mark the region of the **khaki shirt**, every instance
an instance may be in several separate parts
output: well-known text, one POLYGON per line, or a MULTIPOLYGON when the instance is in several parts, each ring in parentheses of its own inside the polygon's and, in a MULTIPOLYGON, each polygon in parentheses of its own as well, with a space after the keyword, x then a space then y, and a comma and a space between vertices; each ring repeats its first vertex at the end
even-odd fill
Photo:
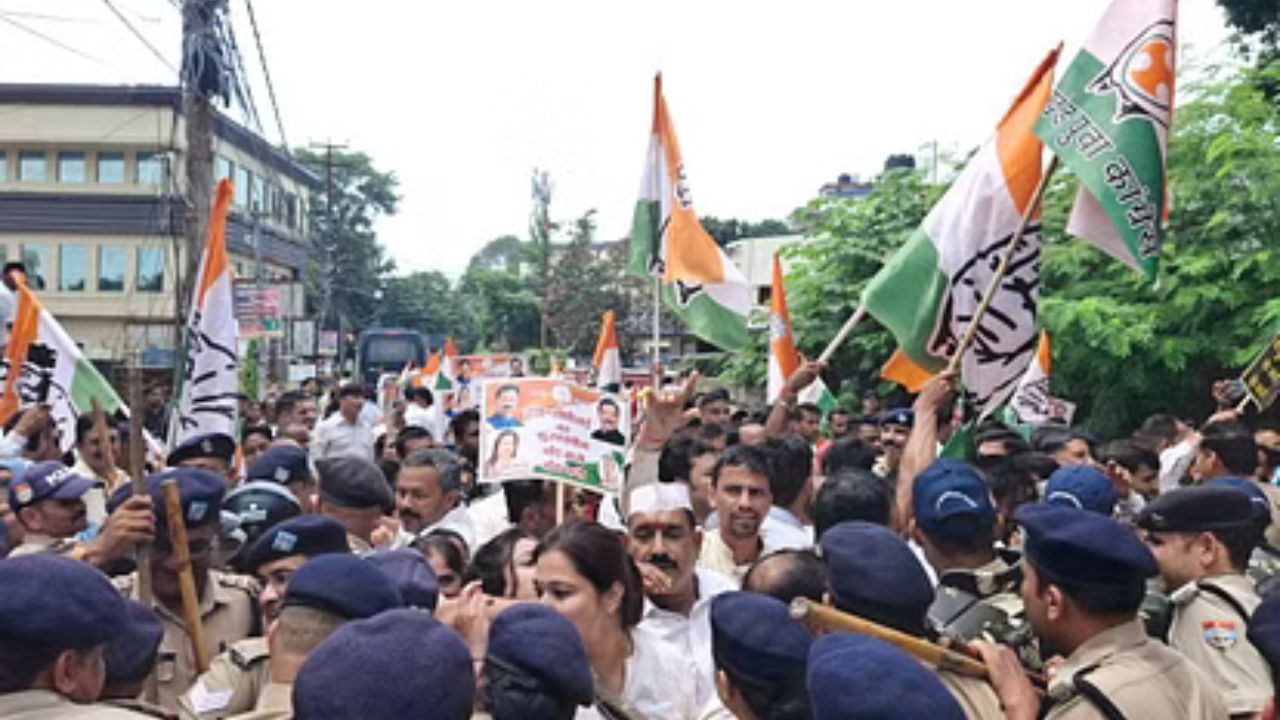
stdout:
POLYGON ((1280 548, 1280 487, 1266 483, 1255 483, 1265 494, 1270 502, 1271 514, 1271 521, 1265 531, 1264 537, 1266 542, 1274 547, 1280 548))
POLYGON ((214 657, 207 672, 201 675, 179 700, 178 707, 179 715, 186 720, 213 720, 227 717, 252 710, 258 702, 263 690, 270 681, 270 656, 266 637, 251 637, 234 643, 224 652, 214 657))
POLYGON ((968 720, 986 720, 1005 717, 999 698, 990 684, 983 680, 943 670, 936 675, 958 703, 968 720))
POLYGON ((1171 598, 1174 610, 1168 637, 1170 647, 1179 651, 1201 669, 1220 691, 1229 712, 1233 714, 1253 714, 1261 711, 1274 692, 1269 665, 1246 636, 1247 620, 1225 600, 1202 586, 1211 585, 1228 593, 1250 615, 1260 602, 1251 582, 1246 576, 1233 574, 1208 578, 1197 583, 1190 583, 1175 591, 1171 598))
POLYGON ((14 693, 0 694, 0 718, 7 720, 135 720, 148 717, 125 709, 99 704, 77 704, 60 695, 47 690, 26 690, 14 693))
MULTIPOLYGON (((258 627, 256 603, 258 588, 256 580, 211 569, 199 606, 207 647, 212 656, 222 652, 233 642, 249 637, 258 627)), ((181 615, 170 610, 157 600, 153 600, 153 609, 161 620, 164 630, 156 667, 159 705, 176 710, 180 696, 196 681, 196 667, 189 638, 181 615)), ((130 575, 116 580, 118 587, 130 597, 137 598, 136 575, 130 575)))
POLYGON ((293 715, 291 702, 292 684, 280 683, 270 683, 263 690, 262 694, 253 710, 247 713, 233 716, 233 720, 289 720, 293 715))
POLYGON ((1075 650, 1065 661, 1049 685, 1049 697, 1054 703, 1046 718, 1050 720, 1094 720, 1103 716, 1093 703, 1074 688, 1073 679, 1079 675, 1093 685, 1115 705, 1128 720, 1167 720, 1173 718, 1184 720, 1227 720, 1228 714, 1221 695, 1203 673, 1179 653, 1148 637, 1139 621, 1134 619, 1097 634, 1075 650))
POLYGON ((56 538, 27 532, 24 537, 22 543, 12 549, 7 557, 17 557, 25 555, 44 554, 67 555, 79 545, 73 538, 56 538))

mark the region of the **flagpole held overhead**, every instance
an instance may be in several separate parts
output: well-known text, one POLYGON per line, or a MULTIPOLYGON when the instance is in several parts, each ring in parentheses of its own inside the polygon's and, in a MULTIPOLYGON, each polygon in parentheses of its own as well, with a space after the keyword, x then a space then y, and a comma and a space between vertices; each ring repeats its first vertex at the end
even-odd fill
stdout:
POLYGON ((1042 174, 1034 193, 1025 208, 1014 236, 1003 252, 1000 262, 990 280, 980 303, 969 322, 959 343, 947 366, 947 371, 957 371, 964 355, 973 341, 981 321, 987 312, 1009 268, 1011 261, 1023 239, 1031 220, 1035 217, 1050 179, 1056 171, 1059 163, 1057 155, 1052 155, 1048 166, 1042 174))
POLYGON ((860 323, 866 314, 865 306, 860 304, 840 329, 836 335, 829 343, 822 353, 818 358, 817 362, 822 363, 827 363, 852 332, 860 323))

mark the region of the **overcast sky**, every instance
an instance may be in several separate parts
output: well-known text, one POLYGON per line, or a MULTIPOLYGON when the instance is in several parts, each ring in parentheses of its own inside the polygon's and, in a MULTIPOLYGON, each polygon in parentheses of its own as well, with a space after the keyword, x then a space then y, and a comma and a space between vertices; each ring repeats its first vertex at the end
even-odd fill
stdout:
MULTIPOLYGON (((502 234, 525 235, 530 208, 529 180, 533 167, 549 170, 555 184, 552 217, 566 221, 596 207, 601 240, 625 236, 640 180, 651 115, 653 74, 660 69, 699 214, 755 220, 785 216, 842 171, 873 177, 889 153, 920 153, 934 140, 945 150, 963 152, 984 139, 1039 60, 1058 40, 1067 44, 1062 68, 1107 6, 1109 0, 906 0, 895 2, 614 1, 416 2, 409 0, 253 0, 288 139, 294 145, 331 140, 366 152, 401 180, 401 212, 379 224, 380 237, 401 270, 439 269, 455 277, 482 244, 502 234)), ((177 77, 113 16, 105 0, 0 0, 0 82, 171 83, 177 77), (18 29, 13 21, 78 50, 84 57, 18 29)), ((174 0, 111 0, 130 22, 174 65, 178 65, 181 22, 174 0)), ((1212 0, 1183 0, 1179 24, 1183 50, 1201 58, 1220 51, 1227 32, 1212 0)), ((229 1, 267 136, 278 139, 243 0, 229 1)))

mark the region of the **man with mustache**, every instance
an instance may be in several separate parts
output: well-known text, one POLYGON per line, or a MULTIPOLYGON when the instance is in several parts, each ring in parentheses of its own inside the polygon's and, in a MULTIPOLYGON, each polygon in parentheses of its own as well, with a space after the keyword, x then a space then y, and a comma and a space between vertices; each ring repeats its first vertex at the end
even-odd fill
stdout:
POLYGON ((446 529, 457 533, 470 549, 476 547, 476 535, 474 523, 462 501, 462 469, 455 454, 442 448, 430 448, 413 452, 403 460, 395 490, 395 504, 400 526, 395 545, 399 547, 406 547, 415 539, 435 529, 446 529))
POLYGON ((712 501, 719 519, 718 527, 704 533, 698 562, 700 566, 723 573, 740 582, 747 569, 767 550, 760 529, 773 501, 771 486, 775 469, 769 453, 762 447, 738 445, 729 449, 719 458, 712 474, 712 501))
POLYGON ((711 649, 710 600, 720 593, 736 589, 735 583, 722 573, 696 566, 703 537, 695 522, 688 486, 679 482, 658 482, 637 487, 630 496, 626 543, 629 553, 641 571, 646 598, 641 624, 660 635, 694 659, 698 672, 697 685, 697 705, 702 707, 715 696, 715 669, 711 649))
POLYGON ((74 536, 88 527, 87 510, 83 496, 97 485, 96 481, 85 477, 55 461, 45 461, 31 466, 9 485, 8 502, 24 531, 22 543, 12 550, 12 556, 40 553, 62 554, 101 567, 122 558, 137 544, 150 541, 154 533, 151 499, 146 497, 133 497, 121 504, 108 518, 102 530, 90 543, 78 543, 74 536))

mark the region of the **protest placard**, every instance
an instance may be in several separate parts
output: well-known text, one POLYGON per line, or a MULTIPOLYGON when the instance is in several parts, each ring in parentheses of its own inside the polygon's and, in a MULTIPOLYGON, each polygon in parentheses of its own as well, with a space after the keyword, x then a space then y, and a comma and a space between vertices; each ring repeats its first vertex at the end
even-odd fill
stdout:
POLYGON ((551 378, 487 379, 481 387, 480 482, 492 482, 536 478, 566 482, 600 492, 617 493, 621 485, 624 455, 630 425, 628 403, 614 395, 551 378))
POLYGON ((1264 348, 1259 357, 1250 365, 1241 378, 1250 396, 1260 410, 1264 410, 1272 404, 1280 394, 1280 334, 1277 334, 1264 348))
POLYGON ((478 408, 481 400, 479 390, 480 385, 487 379, 502 378, 520 378, 525 377, 528 364, 524 356, 517 354, 488 354, 484 355, 460 355, 450 358, 449 376, 453 379, 452 397, 448 399, 451 407, 459 409, 478 408))

